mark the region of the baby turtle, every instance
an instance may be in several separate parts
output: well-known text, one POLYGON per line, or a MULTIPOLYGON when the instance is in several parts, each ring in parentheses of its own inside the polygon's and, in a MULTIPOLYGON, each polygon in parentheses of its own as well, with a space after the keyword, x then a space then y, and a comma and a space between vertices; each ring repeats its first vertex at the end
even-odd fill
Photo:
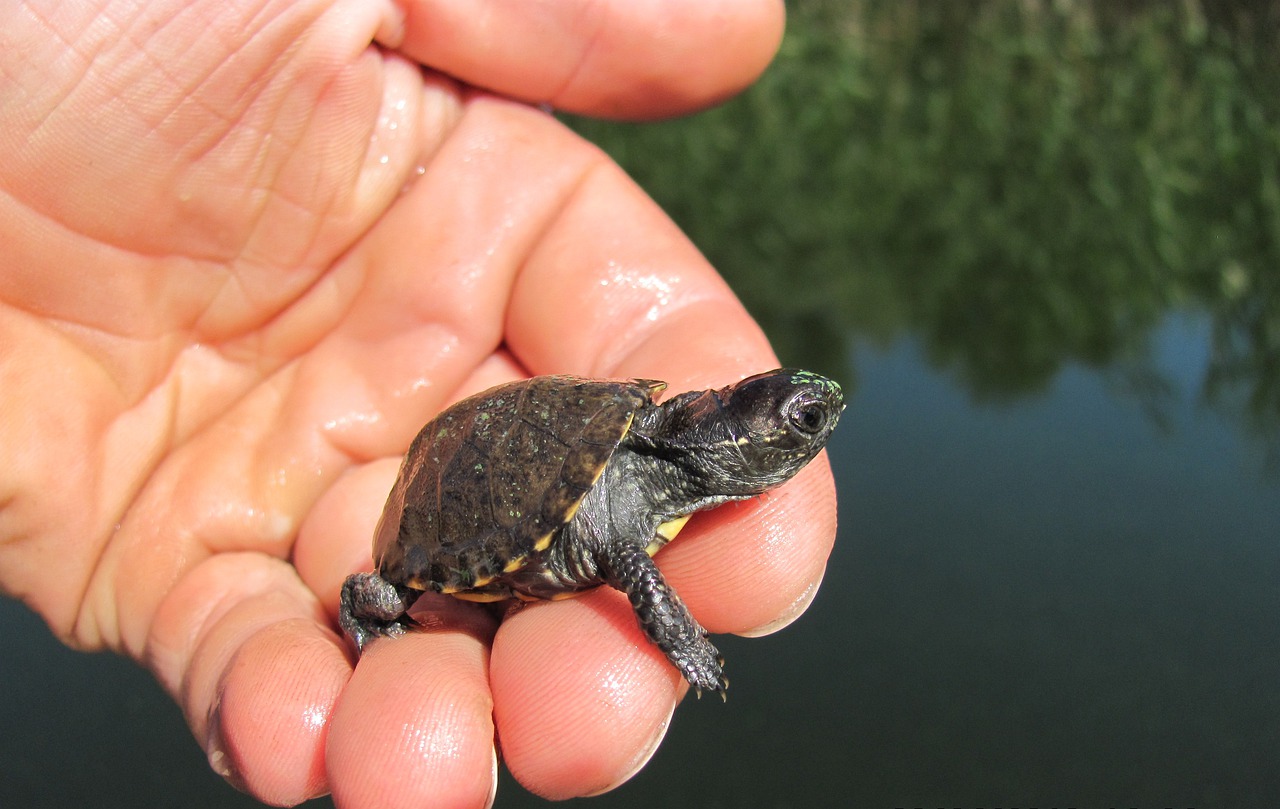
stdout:
POLYGON ((824 447, 845 404, 836 382, 807 371, 780 368, 717 390, 690 391, 656 404, 652 397, 666 386, 653 380, 615 381, 555 375, 503 384, 457 403, 429 422, 412 442, 379 522, 374 543, 375 573, 353 574, 343 584, 339 622, 359 650, 374 637, 401 635, 412 621, 406 611, 423 590, 475 601, 564 598, 605 583, 627 594, 643 631, 697 691, 726 689, 721 655, 663 577, 651 556, 675 536, 692 512, 757 495, 791 478, 824 447))

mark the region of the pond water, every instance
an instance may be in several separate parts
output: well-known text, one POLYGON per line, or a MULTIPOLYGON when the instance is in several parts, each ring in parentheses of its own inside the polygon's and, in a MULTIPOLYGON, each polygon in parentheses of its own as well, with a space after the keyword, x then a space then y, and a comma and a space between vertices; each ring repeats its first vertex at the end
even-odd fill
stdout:
MULTIPOLYGON (((581 805, 609 807, 1008 806, 1214 807, 1280 805, 1280 440, 1280 184, 1276 110, 1254 102, 1275 96, 1274 72, 1243 74, 1241 45, 1183 3, 1181 16, 1138 10, 1109 29, 1065 12, 1034 14, 1035 4, 977 3, 963 20, 928 15, 929 4, 815 3, 797 16, 777 67, 747 97, 696 121, 634 130, 575 123, 615 154, 689 231, 766 325, 785 359, 846 380, 853 398, 829 451, 840 489, 841 529, 823 588, 803 620, 767 639, 720 638, 735 681, 730 700, 687 701, 652 763, 623 788, 581 805)), ((180 717, 147 674, 114 657, 63 650, 21 606, 1 601, 0 806, 257 806, 213 777, 180 717)), ((499 809, 545 805, 503 776, 499 809)))
MULTIPOLYGON (((841 528, 825 584, 805 619, 776 635, 760 639, 723 638, 735 685, 730 702, 691 701, 678 711, 668 738, 648 768, 622 789, 590 805, 689 807, 1067 805, 1146 807, 1273 805, 1280 795, 1274 752, 1280 748, 1280 644, 1276 644, 1280 599, 1280 485, 1254 447, 1192 395, 1203 373, 1205 325, 1175 318, 1158 333, 1162 367, 1178 390, 1160 422, 1098 372, 1069 368, 1041 396, 1016 404, 980 405, 926 365, 910 340, 885 349, 853 348, 859 387, 830 451, 841 491, 841 528)), ((144 673, 111 656, 84 656, 62 649, 18 605, 3 603, 0 618, 9 646, 3 660, 1 806, 253 806, 209 774, 178 713, 144 673)), ((504 778, 499 808, 541 804, 504 778)))

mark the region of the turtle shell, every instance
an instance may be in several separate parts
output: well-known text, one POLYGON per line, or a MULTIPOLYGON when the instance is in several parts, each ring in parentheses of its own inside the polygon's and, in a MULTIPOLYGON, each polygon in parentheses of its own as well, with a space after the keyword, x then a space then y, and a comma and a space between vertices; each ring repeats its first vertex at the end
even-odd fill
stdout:
POLYGON ((560 529, 568 522, 629 429, 637 411, 651 402, 651 394, 663 388, 661 383, 594 380, 568 376, 545 376, 501 385, 456 403, 427 424, 412 442, 375 533, 374 558, 379 575, 393 583, 417 589, 460 594, 486 587, 503 575, 520 569, 549 547, 560 529))

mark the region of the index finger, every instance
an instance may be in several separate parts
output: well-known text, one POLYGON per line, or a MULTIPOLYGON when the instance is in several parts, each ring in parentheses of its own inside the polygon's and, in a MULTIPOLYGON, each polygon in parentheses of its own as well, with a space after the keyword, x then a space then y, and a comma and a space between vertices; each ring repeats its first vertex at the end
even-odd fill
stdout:
POLYGON ((532 373, 568 371, 597 376, 628 376, 666 380, 674 391, 702 385, 722 385, 754 372, 775 367, 778 362, 765 336, 723 280, 665 214, 615 164, 602 160, 586 175, 563 204, 562 210, 528 256, 514 285, 505 331, 507 346, 532 373))
MULTIPOLYGON (((613 164, 602 164, 584 178, 521 268, 508 309, 506 345, 531 373, 569 371, 594 376, 653 378, 668 381, 673 391, 723 385, 778 365, 765 337, 727 286, 671 221, 613 164)), ((626 598, 604 588, 571 604, 533 605, 503 624, 495 640, 490 667, 496 718, 508 768, 530 789, 555 799, 602 791, 621 783, 642 766, 660 738, 685 684, 639 630, 626 598)), ((759 633, 783 625, 804 610, 818 587, 835 535, 835 488, 823 455, 791 483, 764 496, 696 517, 679 539, 658 555, 659 566, 700 622, 716 631, 759 633)))

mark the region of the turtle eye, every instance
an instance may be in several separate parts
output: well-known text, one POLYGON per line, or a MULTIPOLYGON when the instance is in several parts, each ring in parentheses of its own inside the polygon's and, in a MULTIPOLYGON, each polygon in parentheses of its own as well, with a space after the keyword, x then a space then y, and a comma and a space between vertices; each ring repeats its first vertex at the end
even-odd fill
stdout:
POLYGON ((818 403, 809 403, 792 410, 790 420, 794 428, 808 435, 814 435, 820 433, 826 425, 827 419, 827 410, 818 403))

